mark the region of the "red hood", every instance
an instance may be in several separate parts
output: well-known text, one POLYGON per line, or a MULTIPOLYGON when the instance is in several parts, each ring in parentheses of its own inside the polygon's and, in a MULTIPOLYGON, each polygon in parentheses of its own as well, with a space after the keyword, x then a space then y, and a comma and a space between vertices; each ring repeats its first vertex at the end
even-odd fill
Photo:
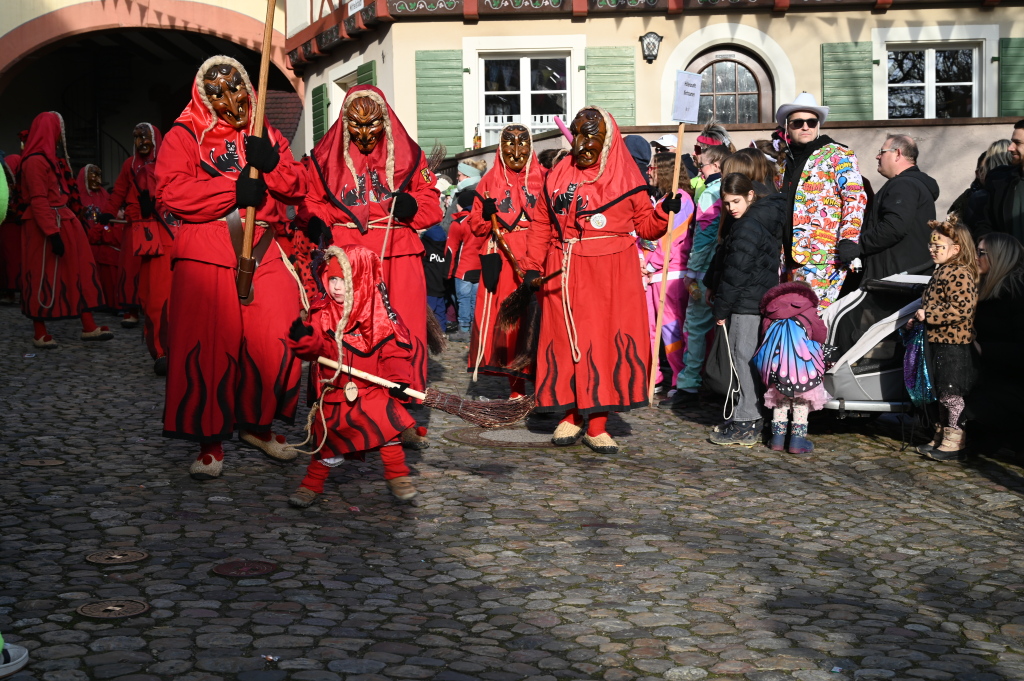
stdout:
POLYGON ((525 167, 518 172, 508 169, 504 162, 499 144, 491 168, 483 177, 474 189, 481 198, 492 198, 497 201, 499 212, 498 217, 507 228, 515 227, 520 215, 525 212, 530 222, 538 201, 543 201, 543 189, 546 172, 538 160, 535 152, 532 152, 525 167))
POLYGON ((804 315, 810 311, 816 313, 819 302, 818 298, 814 292, 807 284, 800 282, 791 282, 778 285, 769 290, 762 299, 760 305, 761 316, 771 320, 788 319, 804 315))

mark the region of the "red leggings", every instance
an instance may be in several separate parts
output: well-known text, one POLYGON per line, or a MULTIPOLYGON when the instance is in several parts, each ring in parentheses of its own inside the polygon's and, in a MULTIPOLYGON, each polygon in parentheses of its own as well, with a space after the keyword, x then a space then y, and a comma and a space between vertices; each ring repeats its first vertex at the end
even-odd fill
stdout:
MULTIPOLYGON (((384 479, 388 480, 409 475, 409 470, 405 463, 405 452, 400 444, 392 444, 379 448, 384 468, 384 479)), ((325 465, 317 458, 313 458, 307 468, 306 475, 300 485, 317 493, 324 493, 324 484, 330 472, 331 468, 325 465)))

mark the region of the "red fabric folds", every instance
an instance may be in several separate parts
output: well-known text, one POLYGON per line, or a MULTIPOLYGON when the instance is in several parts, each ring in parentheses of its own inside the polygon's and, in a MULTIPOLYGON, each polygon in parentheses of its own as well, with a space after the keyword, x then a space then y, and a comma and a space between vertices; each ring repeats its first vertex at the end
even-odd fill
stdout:
MULTIPOLYGON (((499 144, 491 167, 474 189, 481 198, 492 198, 496 200, 499 213, 497 217, 506 230, 516 229, 522 217, 524 222, 531 222, 538 203, 543 201, 543 191, 546 172, 538 160, 535 152, 531 152, 531 156, 524 168, 518 172, 508 169, 504 162, 499 144)), ((490 232, 490 223, 482 219, 482 208, 480 202, 474 202, 470 218, 472 227, 476 234, 482 236, 490 232)))

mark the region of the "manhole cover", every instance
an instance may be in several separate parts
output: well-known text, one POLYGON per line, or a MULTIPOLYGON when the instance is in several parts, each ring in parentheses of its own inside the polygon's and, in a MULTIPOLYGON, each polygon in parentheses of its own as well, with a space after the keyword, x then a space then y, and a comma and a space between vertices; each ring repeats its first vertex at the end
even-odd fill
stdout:
POLYGON ((273 563, 261 561, 233 561, 220 564, 213 568, 213 572, 222 576, 241 577, 249 577, 267 574, 274 571, 277 566, 273 563))
POLYGON ((36 467, 58 466, 66 464, 66 460, 54 459, 29 459, 27 460, 22 460, 19 464, 23 466, 36 467))
POLYGON ((130 599, 114 599, 90 603, 80 606, 77 610, 78 614, 93 618, 122 618, 135 616, 147 612, 150 607, 147 602, 130 599))
POLYGON ((130 549, 123 550, 105 550, 92 553, 87 555, 85 559, 89 562, 100 564, 111 565, 124 564, 136 562, 147 558, 149 554, 145 551, 130 549))
POLYGON ((490 448, 526 448, 553 447, 550 433, 538 432, 531 431, 524 428, 507 428, 487 429, 475 427, 448 430, 442 435, 447 439, 464 444, 490 448))

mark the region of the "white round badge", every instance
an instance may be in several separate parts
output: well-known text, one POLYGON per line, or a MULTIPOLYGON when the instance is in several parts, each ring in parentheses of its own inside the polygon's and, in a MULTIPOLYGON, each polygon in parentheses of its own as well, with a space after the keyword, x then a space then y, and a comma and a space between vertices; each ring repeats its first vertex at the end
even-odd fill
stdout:
POLYGON ((591 216, 590 221, 591 226, 596 229, 603 229, 607 224, 607 218, 601 213, 597 213, 591 216))
POLYGON ((357 399, 359 392, 358 386, 353 382, 349 380, 344 387, 344 392, 347 402, 353 402, 357 399))

